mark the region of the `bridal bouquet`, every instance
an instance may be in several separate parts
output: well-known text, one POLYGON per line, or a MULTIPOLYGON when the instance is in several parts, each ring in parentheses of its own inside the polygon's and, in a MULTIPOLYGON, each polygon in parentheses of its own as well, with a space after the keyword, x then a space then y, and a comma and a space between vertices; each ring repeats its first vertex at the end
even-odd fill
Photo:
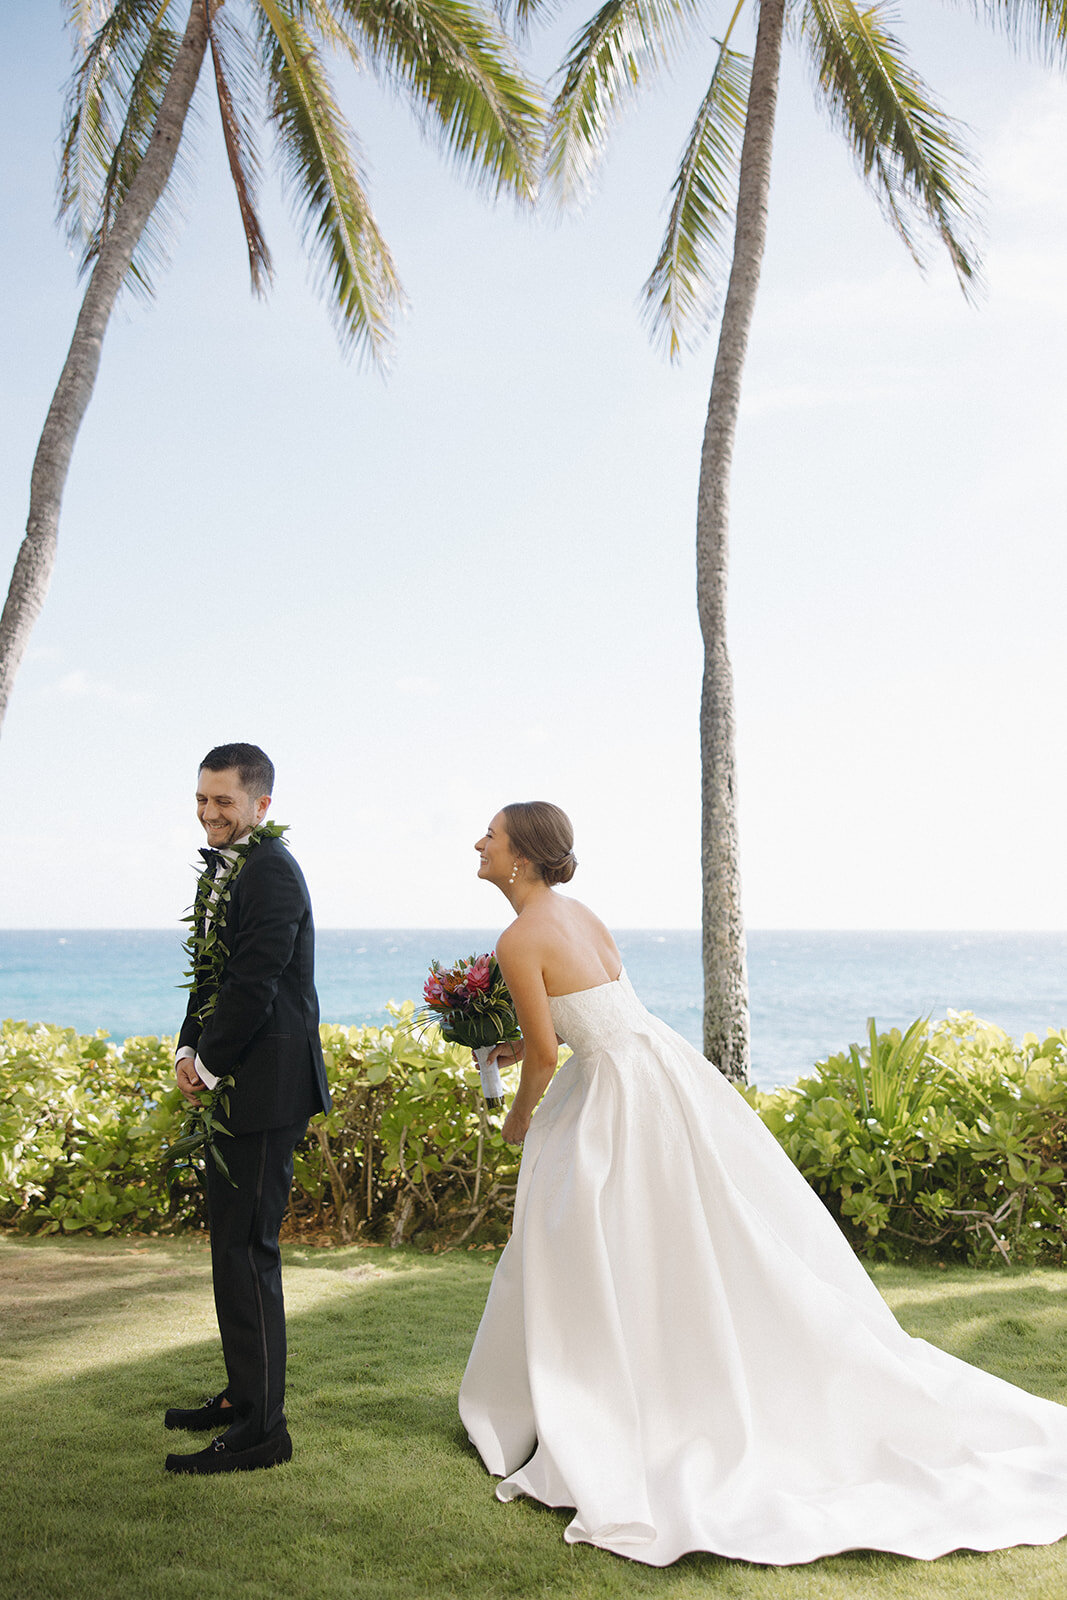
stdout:
POLYGON ((504 1104, 503 1087, 498 1067, 487 1060, 495 1045, 519 1038, 519 1029, 512 999, 494 956, 491 952, 459 961, 447 969, 434 960, 424 987, 425 1008, 420 1014, 419 1021, 437 1023, 445 1039, 471 1048, 479 1067, 483 1092, 488 1107, 495 1110, 504 1104))

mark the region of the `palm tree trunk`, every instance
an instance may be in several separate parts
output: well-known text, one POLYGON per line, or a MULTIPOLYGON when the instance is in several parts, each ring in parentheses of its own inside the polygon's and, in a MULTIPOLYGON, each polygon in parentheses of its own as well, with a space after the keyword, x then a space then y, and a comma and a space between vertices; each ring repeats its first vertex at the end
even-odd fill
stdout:
POLYGON ((698 610, 705 651, 701 702, 704 1052, 731 1080, 746 1081, 749 1067, 748 981, 738 853, 733 682, 726 638, 726 614, 730 477, 743 369, 765 242, 772 147, 781 53, 785 0, 761 0, 758 28, 740 168, 734 250, 719 339, 702 450, 697 515, 697 582, 698 610))
POLYGON ((189 18, 146 154, 116 214, 89 281, 65 363, 48 412, 32 469, 29 511, 25 537, 19 550, 0 622, 0 720, 2 724, 16 673, 47 592, 55 561, 60 506, 76 438, 93 392, 107 324, 143 230, 169 179, 208 39, 206 0, 192 0, 189 18))

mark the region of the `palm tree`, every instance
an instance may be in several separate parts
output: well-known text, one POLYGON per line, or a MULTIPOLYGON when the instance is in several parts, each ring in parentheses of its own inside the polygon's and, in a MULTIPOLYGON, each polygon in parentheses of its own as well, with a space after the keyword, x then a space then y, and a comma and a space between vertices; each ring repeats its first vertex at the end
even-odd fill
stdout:
POLYGON ((59 204, 90 275, 68 354, 45 421, 32 472, 28 520, 0 622, 0 722, 54 567, 60 506, 76 437, 92 394, 109 317, 125 282, 150 295, 153 270, 164 254, 167 190, 204 60, 209 55, 231 176, 235 187, 254 291, 263 293, 271 277, 271 262, 256 209, 262 123, 272 124, 293 205, 344 347, 380 365, 389 353, 392 318, 403 300, 396 267, 371 211, 353 135, 340 112, 323 62, 323 47, 338 49, 405 94, 428 134, 489 193, 533 198, 541 118, 539 98, 520 72, 498 23, 477 0, 64 0, 75 35, 78 64, 66 107, 59 204))
MULTIPOLYGON (((722 277, 727 278, 700 465, 696 538, 698 612, 705 650, 701 703, 704 1052, 728 1077, 744 1081, 749 1065, 748 990, 738 855, 733 690, 725 627, 730 473, 746 351, 764 248, 777 91, 785 25, 809 58, 833 122, 842 131, 890 224, 919 264, 924 230, 945 248, 965 294, 975 280, 976 258, 966 225, 974 183, 959 132, 911 66, 892 25, 887 0, 860 7, 854 0, 761 0, 752 56, 731 47, 748 0, 737 0, 717 47, 711 79, 691 130, 673 186, 673 201, 661 253, 645 286, 645 312, 653 338, 663 343, 672 359, 708 329, 722 277)), ((700 0, 607 0, 576 39, 560 71, 562 82, 552 110, 547 170, 563 201, 587 191, 614 119, 644 81, 677 54, 706 19, 700 0)), ((1067 47, 1067 0, 985 0, 980 8, 1014 38, 1026 35, 1055 59, 1067 47)))

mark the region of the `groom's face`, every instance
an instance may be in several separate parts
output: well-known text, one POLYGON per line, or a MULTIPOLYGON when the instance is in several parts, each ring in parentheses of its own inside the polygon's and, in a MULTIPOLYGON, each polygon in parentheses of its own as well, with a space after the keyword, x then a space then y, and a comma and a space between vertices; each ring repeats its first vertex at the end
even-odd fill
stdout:
POLYGON ((196 800, 198 817, 205 831, 209 845, 215 848, 227 848, 264 819, 270 804, 270 795, 251 797, 242 787, 237 769, 231 768, 218 772, 203 767, 199 774, 196 800))

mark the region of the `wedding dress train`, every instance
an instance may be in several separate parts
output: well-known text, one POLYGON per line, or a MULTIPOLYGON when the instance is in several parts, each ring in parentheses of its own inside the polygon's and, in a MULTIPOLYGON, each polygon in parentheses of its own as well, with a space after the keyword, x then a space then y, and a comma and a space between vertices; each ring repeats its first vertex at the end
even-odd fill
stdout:
POLYGON ((801 1563, 848 1549, 868 1548, 928 1559, 953 1550, 1050 1543, 1067 1533, 1067 1412, 904 1333, 823 1205, 743 1098, 693 1048, 642 1006, 624 973, 616 982, 551 1000, 556 1031, 575 1051, 550 1084, 525 1140, 512 1236, 500 1260, 462 1384, 459 1412, 504 1501, 522 1494, 575 1513, 564 1535, 660 1567, 695 1549, 767 1564, 801 1563))

